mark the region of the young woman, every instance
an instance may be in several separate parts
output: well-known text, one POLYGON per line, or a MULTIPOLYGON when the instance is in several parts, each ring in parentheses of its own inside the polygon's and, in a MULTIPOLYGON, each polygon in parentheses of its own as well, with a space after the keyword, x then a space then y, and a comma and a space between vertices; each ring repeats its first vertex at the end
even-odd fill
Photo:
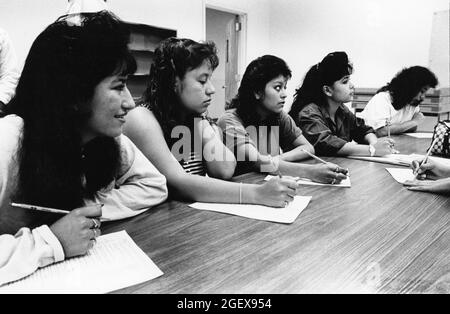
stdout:
POLYGON ((426 163, 422 163, 422 161, 414 161, 412 165, 413 170, 417 173, 418 177, 417 180, 409 181, 405 182, 404 186, 408 186, 408 190, 443 194, 450 195, 450 162, 445 163, 428 158, 426 163), (433 180, 435 181, 422 181, 426 179, 433 180))
POLYGON ((216 179, 230 179, 234 173, 236 162, 234 156, 223 144, 216 126, 207 118, 206 113, 215 90, 211 82, 211 76, 218 63, 215 45, 211 43, 200 43, 187 39, 170 38, 162 42, 155 52, 155 57, 150 74, 149 86, 143 97, 143 105, 130 112, 128 121, 125 127, 125 132, 147 157, 167 178, 168 184, 175 196, 195 201, 233 203, 249 203, 280 207, 285 206, 296 194, 297 185, 294 180, 276 179, 262 185, 232 183, 216 179))
POLYGON ((310 165, 294 162, 308 158, 308 153, 314 153, 314 149, 291 118, 283 111, 286 95, 287 82, 291 77, 291 71, 283 60, 275 56, 267 55, 256 59, 250 63, 245 72, 237 95, 232 102, 233 109, 226 112, 219 121, 219 126, 224 130, 227 145, 234 150, 238 160, 239 167, 238 172, 253 171, 281 173, 296 177, 308 178, 318 182, 329 183, 337 183, 346 178, 347 171, 331 163, 310 165), (284 153, 279 153, 281 148, 284 153))
POLYGON ((423 121, 424 117, 420 110, 419 104, 425 99, 425 95, 428 90, 437 86, 438 81, 434 74, 426 68, 419 66, 413 66, 402 70, 385 86, 381 88, 373 98, 368 103, 361 114, 361 118, 365 119, 366 123, 375 129, 378 137, 388 136, 387 124, 390 123, 390 134, 399 134, 407 132, 415 132, 419 124, 423 121))
POLYGON ((380 156, 392 153, 391 147, 395 144, 390 138, 379 142, 373 129, 365 124, 363 119, 358 118, 343 104, 350 101, 355 90, 350 78, 353 68, 345 52, 335 52, 329 54, 319 63, 310 68, 305 77, 302 86, 297 90, 290 114, 297 124, 302 130, 305 136, 314 146, 317 154, 328 156, 345 156, 349 155, 370 156, 380 156))
POLYGON ((15 280, 30 274, 38 268, 70 257, 84 254, 91 248, 100 232, 100 216, 110 219, 118 219, 136 215, 165 200, 167 196, 166 180, 125 136, 121 135, 126 116, 135 105, 126 86, 127 74, 135 72, 136 64, 127 47, 128 34, 119 20, 106 11, 95 14, 84 15, 79 25, 69 25, 63 18, 45 29, 34 42, 27 58, 14 98, 7 108, 8 115, 0 120, 0 235, 0 280, 0 284, 15 280), (11 201, 72 211, 61 219, 54 214, 45 215, 10 206, 11 201))

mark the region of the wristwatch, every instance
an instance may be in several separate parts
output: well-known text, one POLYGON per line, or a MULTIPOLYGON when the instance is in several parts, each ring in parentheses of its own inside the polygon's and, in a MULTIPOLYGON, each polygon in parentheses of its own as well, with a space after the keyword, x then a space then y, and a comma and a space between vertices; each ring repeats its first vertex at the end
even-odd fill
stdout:
POLYGON ((375 156, 376 150, 375 145, 374 147, 371 143, 369 146, 369 148, 370 156, 373 157, 375 156))

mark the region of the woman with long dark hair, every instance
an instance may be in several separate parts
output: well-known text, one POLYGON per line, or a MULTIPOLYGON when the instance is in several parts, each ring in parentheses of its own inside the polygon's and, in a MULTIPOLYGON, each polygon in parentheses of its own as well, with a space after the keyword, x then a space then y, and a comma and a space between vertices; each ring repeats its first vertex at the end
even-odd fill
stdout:
POLYGON ((17 89, 16 95, 7 108, 8 115, 0 120, 0 234, 10 233, 16 236, 0 235, 0 284, 26 276, 38 268, 70 257, 84 254, 91 248, 100 232, 100 217, 112 220, 136 215, 165 200, 167 196, 166 180, 122 132, 127 113, 136 106, 126 86, 127 76, 135 71, 136 64, 127 47, 129 35, 121 22, 110 13, 104 11, 99 13, 82 15, 77 24, 64 18, 50 25, 35 40, 28 55, 17 89), (65 217, 58 219, 55 214, 45 215, 10 206, 11 202, 22 203, 71 211, 65 217))
POLYGON ((129 120, 125 128, 125 133, 143 152, 146 156, 166 177, 174 197, 205 202, 261 204, 278 207, 285 206, 295 195, 297 186, 296 181, 275 179, 261 185, 232 183, 225 181, 233 176, 236 164, 234 156, 223 144, 217 127, 206 114, 215 90, 211 82, 211 76, 218 63, 215 45, 211 42, 201 43, 188 39, 170 38, 163 41, 155 51, 154 63, 151 68, 149 84, 143 98, 143 104, 129 113, 129 120))
POLYGON ((376 94, 367 104, 360 116, 365 119, 366 123, 375 129, 378 137, 388 136, 387 124, 389 124, 390 130, 390 134, 399 134, 407 132, 415 132, 424 119, 423 115, 420 111, 420 105, 425 98, 426 92, 431 88, 435 88, 438 83, 436 76, 427 68, 419 66, 410 67, 402 69, 387 85, 378 90, 376 94))
POLYGON ((345 156, 349 155, 370 156, 383 156, 392 152, 393 140, 378 141, 373 129, 365 124, 363 119, 357 117, 343 104, 352 100, 354 88, 350 77, 353 71, 353 66, 349 61, 346 52, 334 52, 329 54, 319 63, 311 67, 307 73, 300 88, 296 92, 290 114, 296 123, 302 130, 305 136, 314 146, 317 154, 328 156, 345 156))
POLYGON ((287 82, 291 77, 291 72, 285 61, 275 56, 267 55, 256 59, 249 64, 245 72, 237 95, 232 102, 233 109, 227 111, 219 120, 219 126, 224 130, 226 142, 235 153, 238 159, 239 173, 243 172, 254 171, 270 173, 279 173, 297 177, 306 178, 323 183, 338 183, 346 178, 347 171, 332 163, 322 164, 304 164, 296 162, 310 157, 308 153, 314 153, 314 149, 288 114, 283 111, 285 100, 287 96, 286 91, 287 82))

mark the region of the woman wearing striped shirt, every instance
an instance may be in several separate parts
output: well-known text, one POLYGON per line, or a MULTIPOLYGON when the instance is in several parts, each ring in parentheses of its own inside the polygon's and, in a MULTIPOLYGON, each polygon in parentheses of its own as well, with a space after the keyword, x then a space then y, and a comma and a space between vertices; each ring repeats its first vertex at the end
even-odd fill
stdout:
POLYGON ((167 179, 171 191, 175 196, 196 201, 211 202, 259 204, 280 207, 284 206, 296 196, 297 183, 292 180, 278 178, 261 185, 232 183, 224 181, 230 179, 234 174, 236 163, 233 153, 226 148, 221 139, 221 133, 206 115, 207 110, 215 90, 211 82, 211 75, 219 63, 214 42, 199 43, 189 39, 170 38, 163 41, 155 52, 154 62, 151 69, 149 85, 143 96, 142 105, 130 112, 125 127, 125 133, 167 179))

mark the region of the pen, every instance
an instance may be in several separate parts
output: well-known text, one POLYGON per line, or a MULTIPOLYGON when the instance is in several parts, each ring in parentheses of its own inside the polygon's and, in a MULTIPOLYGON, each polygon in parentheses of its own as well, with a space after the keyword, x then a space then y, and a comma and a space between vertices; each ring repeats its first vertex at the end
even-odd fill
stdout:
POLYGON ((386 119, 387 135, 388 138, 392 137, 391 136, 390 129, 390 119, 386 119))
POLYGON ((426 163, 428 158, 430 154, 432 149, 436 143, 436 142, 438 139, 438 137, 437 136, 429 148, 427 153, 425 157, 422 161, 423 162, 419 163, 419 167, 415 170, 413 172, 414 176, 417 176, 419 170, 422 166, 422 165, 426 163))
POLYGON ((37 206, 33 205, 17 203, 11 203, 11 206, 21 208, 39 211, 51 213, 60 214, 69 214, 70 212, 66 210, 62 210, 53 208, 37 206))
POLYGON ((328 164, 329 163, 311 153, 304 149, 300 149, 311 157, 315 159, 324 164, 328 164))
MULTIPOLYGON (((61 214, 65 215, 70 213, 70 211, 52 208, 39 206, 27 204, 19 203, 11 203, 11 206, 14 207, 32 210, 45 212, 50 213, 61 214)), ((109 219, 99 217, 104 221, 108 221, 109 219)), ((103 204, 94 204, 90 206, 100 205, 103 206, 103 204)))

